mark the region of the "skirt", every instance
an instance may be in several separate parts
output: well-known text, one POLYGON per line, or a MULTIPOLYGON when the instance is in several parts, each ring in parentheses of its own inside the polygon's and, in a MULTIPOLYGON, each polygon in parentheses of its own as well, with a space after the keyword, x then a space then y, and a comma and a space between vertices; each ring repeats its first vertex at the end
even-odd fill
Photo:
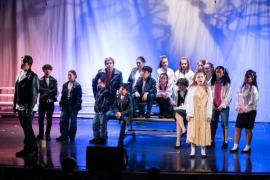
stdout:
POLYGON ((253 129, 256 115, 256 110, 252 110, 252 111, 245 113, 239 114, 237 115, 236 126, 238 128, 253 129))

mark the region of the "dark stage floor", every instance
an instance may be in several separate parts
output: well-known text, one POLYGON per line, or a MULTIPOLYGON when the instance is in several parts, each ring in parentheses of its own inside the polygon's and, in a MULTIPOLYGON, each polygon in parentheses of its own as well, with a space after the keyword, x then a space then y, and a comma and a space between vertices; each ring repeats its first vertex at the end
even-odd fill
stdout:
MULTIPOLYGON (((256 123, 255 125, 252 146, 252 150, 251 155, 238 153, 234 154, 230 154, 229 150, 221 150, 222 140, 221 128, 219 127, 216 139, 216 147, 213 149, 207 149, 208 158, 204 159, 201 158, 199 149, 197 149, 198 156, 194 159, 189 158, 190 146, 185 143, 185 138, 182 138, 182 146, 180 150, 174 150, 175 141, 175 137, 141 136, 136 136, 136 139, 129 135, 125 140, 125 147, 128 154, 129 160, 126 172, 146 172, 149 168, 154 167, 160 169, 160 172, 178 173, 199 173, 203 172, 212 173, 225 173, 232 174, 236 173, 259 174, 270 174, 270 140, 270 125, 267 123, 256 123)), ((77 161, 79 170, 84 171, 86 168, 86 146, 92 146, 88 142, 92 137, 92 121, 88 119, 78 119, 78 131, 76 139, 74 143, 62 143, 56 142, 55 138, 59 136, 59 119, 54 119, 52 134, 52 141, 47 143, 45 147, 40 147, 38 163, 47 168, 60 169, 61 165, 61 159, 66 156, 73 156, 77 161)), ((0 124, 0 162, 1 166, 13 166, 18 167, 27 165, 32 162, 25 162, 23 159, 15 157, 15 152, 21 150, 22 146, 23 138, 22 130, 17 120, 11 119, 1 119, 0 124)), ((119 130, 118 121, 109 121, 108 126, 109 138, 106 146, 116 146, 119 130)), ((147 128, 156 129, 160 128, 175 129, 175 123, 143 123, 135 126, 138 128, 147 128)), ((229 149, 233 144, 234 123, 229 123, 229 149)), ((245 144, 245 138, 243 133, 240 145, 241 150, 245 144)), ((37 122, 35 119, 34 126, 35 131, 37 134, 37 122)))

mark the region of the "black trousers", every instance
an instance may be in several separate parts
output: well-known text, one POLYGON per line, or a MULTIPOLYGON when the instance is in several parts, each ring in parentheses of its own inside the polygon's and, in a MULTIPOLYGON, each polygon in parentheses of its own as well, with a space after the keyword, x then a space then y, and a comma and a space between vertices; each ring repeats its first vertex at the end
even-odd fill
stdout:
POLYGON ((42 137, 43 137, 44 133, 44 123, 45 113, 47 116, 47 121, 46 130, 45 134, 47 138, 48 136, 49 138, 52 124, 52 117, 54 110, 54 104, 53 102, 51 103, 40 103, 39 106, 39 117, 38 121, 39 125, 39 136, 42 137))
POLYGON ((29 113, 25 111, 18 111, 19 119, 21 125, 24 133, 24 150, 30 152, 37 150, 37 144, 34 132, 32 127, 32 123, 34 115, 34 112, 29 113))
POLYGON ((156 100, 159 105, 160 115, 168 115, 172 113, 171 108, 170 99, 168 98, 165 99, 161 97, 157 98, 156 99, 156 100))

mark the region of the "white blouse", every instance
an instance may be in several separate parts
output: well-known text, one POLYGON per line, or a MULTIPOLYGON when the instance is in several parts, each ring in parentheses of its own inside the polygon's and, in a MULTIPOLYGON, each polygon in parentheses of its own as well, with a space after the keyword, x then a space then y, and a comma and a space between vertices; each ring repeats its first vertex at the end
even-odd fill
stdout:
POLYGON ((249 112, 257 109, 258 93, 257 87, 253 85, 252 86, 248 85, 242 86, 239 90, 237 95, 236 108, 239 107, 243 108, 245 112, 249 112))

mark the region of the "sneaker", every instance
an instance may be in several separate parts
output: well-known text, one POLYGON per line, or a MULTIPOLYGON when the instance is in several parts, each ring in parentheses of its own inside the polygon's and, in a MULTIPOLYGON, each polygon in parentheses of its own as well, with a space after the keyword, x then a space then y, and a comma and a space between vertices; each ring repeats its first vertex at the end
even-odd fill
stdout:
POLYGON ((228 148, 228 143, 224 142, 223 143, 221 147, 222 150, 223 148, 223 150, 228 148))

